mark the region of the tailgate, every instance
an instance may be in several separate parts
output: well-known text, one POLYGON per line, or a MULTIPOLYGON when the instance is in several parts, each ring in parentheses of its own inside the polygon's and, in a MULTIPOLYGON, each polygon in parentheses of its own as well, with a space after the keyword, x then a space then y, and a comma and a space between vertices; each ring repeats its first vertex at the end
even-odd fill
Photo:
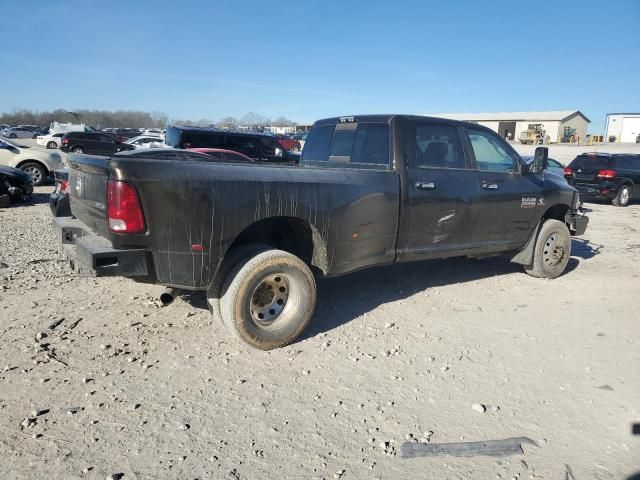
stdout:
POLYGON ((82 155, 71 155, 69 162, 70 166, 69 177, 70 203, 71 211, 74 216, 101 236, 109 238, 109 233, 106 210, 107 200, 107 190, 109 157, 82 155))

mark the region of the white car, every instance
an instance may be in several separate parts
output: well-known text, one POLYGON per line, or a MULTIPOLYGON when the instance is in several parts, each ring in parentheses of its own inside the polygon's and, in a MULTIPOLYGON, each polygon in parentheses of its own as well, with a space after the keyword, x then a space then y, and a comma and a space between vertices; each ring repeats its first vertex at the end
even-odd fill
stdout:
POLYGON ((20 138, 24 139, 25 138, 35 138, 37 134, 35 131, 27 127, 17 126, 19 127, 14 127, 6 129, 1 132, 3 136, 9 138, 13 139, 20 138))
POLYGON ((60 153, 33 149, 14 141, 6 139, 0 139, 0 164, 20 169, 30 174, 33 180, 33 186, 41 185, 45 182, 46 178, 53 175, 54 170, 59 169, 64 167, 60 153))
POLYGON ((51 149, 60 148, 61 139, 65 134, 67 132, 58 132, 60 133, 55 133, 41 136, 37 136, 36 141, 37 145, 46 146, 46 148, 51 149))
POLYGON ((124 143, 132 145, 137 149, 148 148, 157 148, 164 145, 164 138, 158 136, 144 135, 134 137, 124 143))

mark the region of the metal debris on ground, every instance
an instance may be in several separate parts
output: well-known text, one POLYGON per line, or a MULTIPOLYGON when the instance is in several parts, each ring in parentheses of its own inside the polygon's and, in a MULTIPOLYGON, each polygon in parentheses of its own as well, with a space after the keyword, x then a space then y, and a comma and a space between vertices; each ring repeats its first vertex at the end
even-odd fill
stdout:
POLYGON ((406 442, 401 445, 401 458, 434 457, 450 456, 463 457, 486 456, 493 456, 498 457, 516 454, 524 454, 522 444, 529 444, 537 446, 536 442, 527 437, 514 437, 506 439, 471 442, 443 443, 416 443, 406 442))

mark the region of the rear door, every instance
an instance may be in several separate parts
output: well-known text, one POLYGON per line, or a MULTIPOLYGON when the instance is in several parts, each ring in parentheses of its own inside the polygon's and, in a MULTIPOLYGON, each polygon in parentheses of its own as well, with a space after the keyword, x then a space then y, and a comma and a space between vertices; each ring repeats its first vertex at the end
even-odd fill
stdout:
POLYGON ((475 240, 480 247, 499 247, 525 243, 533 230, 536 207, 544 205, 539 184, 535 175, 522 175, 521 170, 521 162, 513 149, 502 139, 491 130, 468 128, 466 139, 469 151, 475 163, 479 193, 479 203, 478 220, 475 231, 475 240))
POLYGON ((118 145, 116 141, 113 137, 106 135, 99 135, 99 142, 96 142, 96 146, 99 150, 99 153, 103 154, 107 154, 107 155, 115 153, 118 151, 118 145))
POLYGON ((460 132, 457 126, 434 123, 425 120, 424 124, 417 121, 412 128, 409 123, 406 135, 408 172, 406 185, 409 215, 407 246, 398 248, 400 256, 423 257, 427 258, 442 251, 470 248, 473 242, 473 235, 478 213, 478 185, 475 173, 466 159, 460 132))

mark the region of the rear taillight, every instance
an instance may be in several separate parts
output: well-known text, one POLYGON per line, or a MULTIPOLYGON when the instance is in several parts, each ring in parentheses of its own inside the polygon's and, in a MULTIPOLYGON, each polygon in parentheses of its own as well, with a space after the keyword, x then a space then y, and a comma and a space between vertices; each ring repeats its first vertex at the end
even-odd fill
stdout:
POLYGON ((607 169, 603 169, 603 170, 598 171, 597 176, 598 178, 605 179, 613 179, 617 176, 617 172, 614 170, 607 169))
POLYGON ((57 193, 61 195, 69 195, 69 184, 68 180, 61 180, 56 186, 56 193, 57 193))
POLYGON ((116 233, 126 233, 131 234, 144 233, 146 229, 142 207, 137 193, 135 187, 127 183, 115 180, 108 180, 107 212, 109 227, 110 231, 116 233))
POLYGON ((567 176, 571 176, 573 173, 573 171, 571 167, 564 167, 564 175, 567 176))
POLYGON ((62 144, 68 144, 69 142, 69 138, 63 138, 62 140, 62 144))

